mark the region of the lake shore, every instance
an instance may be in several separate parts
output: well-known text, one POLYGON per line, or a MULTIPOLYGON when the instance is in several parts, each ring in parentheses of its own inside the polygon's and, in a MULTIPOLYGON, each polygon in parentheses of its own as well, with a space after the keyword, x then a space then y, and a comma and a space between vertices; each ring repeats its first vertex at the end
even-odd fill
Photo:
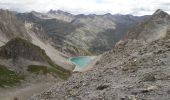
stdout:
MULTIPOLYGON (((75 70, 74 68, 73 72, 85 72, 91 70, 96 63, 100 58, 102 56, 98 55, 100 56, 78 56, 81 57, 95 57, 93 58, 92 59, 89 64, 85 65, 87 66, 83 68, 79 67, 78 67, 76 63, 71 61, 71 58, 69 58, 70 61, 76 65, 75 70)), ((73 57, 72 58, 76 58, 74 57, 73 57)))

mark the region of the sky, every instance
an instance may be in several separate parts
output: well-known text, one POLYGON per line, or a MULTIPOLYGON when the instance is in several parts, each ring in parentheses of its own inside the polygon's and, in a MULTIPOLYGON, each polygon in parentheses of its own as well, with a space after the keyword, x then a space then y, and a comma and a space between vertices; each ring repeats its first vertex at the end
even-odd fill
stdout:
POLYGON ((103 14, 107 13, 116 14, 130 14, 139 16, 142 15, 149 15, 153 13, 158 9, 161 9, 169 13, 170 13, 170 0, 0 0, 0 8, 7 9, 14 11, 23 12, 35 11, 42 12, 46 12, 50 10, 50 9, 57 10, 61 10, 69 12, 75 14, 103 14))

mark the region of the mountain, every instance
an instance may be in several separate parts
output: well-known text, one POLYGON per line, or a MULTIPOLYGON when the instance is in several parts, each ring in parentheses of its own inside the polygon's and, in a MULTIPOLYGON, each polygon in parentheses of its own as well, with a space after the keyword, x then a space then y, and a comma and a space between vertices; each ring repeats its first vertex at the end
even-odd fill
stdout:
POLYGON ((9 70, 15 73, 24 74, 29 74, 28 72, 33 69, 34 71, 40 70, 47 73, 49 69, 51 74, 51 67, 55 67, 56 72, 59 77, 64 78, 69 76, 71 71, 74 69, 75 65, 67 60, 69 56, 98 54, 102 52, 106 51, 112 48, 116 42, 120 39, 128 28, 128 27, 132 25, 136 22, 140 21, 141 18, 128 15, 113 15, 109 14, 101 15, 82 15, 84 14, 79 15, 75 15, 62 11, 58 10, 58 11, 51 10, 47 13, 41 13, 33 11, 29 13, 19 13, 0 9, 0 44, 1 48, 0 51, 0 55, 1 59, 0 64, 9 70), (126 28, 121 28, 121 25, 125 27, 126 28))
POLYGON ((67 12, 65 12, 61 10, 56 10, 58 11, 54 10, 50 10, 49 12, 44 14, 45 15, 51 18, 51 19, 54 18, 68 22, 70 22, 74 19, 74 15, 71 14, 67 12))
POLYGON ((37 46, 33 44, 28 41, 21 38, 15 38, 6 43, 6 45, 2 46, 0 49, 0 64, 11 70, 21 74, 28 75, 26 74, 30 75, 26 72, 31 71, 40 71, 42 70, 44 72, 54 73, 62 78, 66 77, 67 78, 70 74, 71 73, 60 66, 56 65, 47 55, 44 50, 37 46), (36 69, 38 68, 39 70, 36 69))
POLYGON ((53 77, 57 77, 56 80, 59 80, 68 78, 71 74, 75 66, 74 64, 67 60, 68 56, 64 54, 59 51, 53 46, 54 42, 50 39, 48 35, 46 35, 44 31, 40 26, 30 22, 24 22, 21 20, 17 18, 15 14, 19 14, 18 13, 14 13, 10 11, 1 9, 0 12, 0 75, 3 75, 0 79, 0 86, 9 85, 14 85, 14 83, 18 83, 23 80, 25 81, 32 80, 30 81, 35 81, 39 79, 42 79, 42 81, 46 81, 41 77, 45 77, 46 79, 50 79, 48 75, 46 74, 50 74, 53 77), (35 76, 38 75, 33 73, 38 73, 41 72, 45 73, 45 75, 35 76), (32 76, 38 77, 36 78, 32 78, 32 76))
POLYGON ((0 48, 0 87, 15 86, 20 86, 27 83, 32 84, 32 82, 37 82, 35 81, 41 82, 39 81, 44 82, 48 79, 48 81, 52 81, 50 79, 51 76, 52 80, 55 80, 66 79, 71 76, 71 71, 67 70, 60 66, 54 63, 47 55, 44 50, 37 46, 33 44, 28 41, 18 37, 12 39, 0 48), (45 78, 47 79, 44 80, 44 77, 45 78), (22 85, 21 84, 19 83, 22 83, 22 85))
POLYGON ((74 65, 67 61, 69 60, 65 59, 68 57, 54 48, 56 47, 53 46, 54 42, 52 42, 50 38, 45 33, 43 29, 39 26, 33 23, 25 22, 24 22, 20 20, 11 12, 7 10, 2 10, 1 8, 0 13, 0 25, 1 23, 0 32, 0 46, 4 45, 13 38, 18 37, 22 38, 29 41, 30 42, 36 45, 45 50, 45 51, 50 58, 57 64, 67 69, 72 70, 73 70, 74 66, 74 65))
POLYGON ((26 39, 30 39, 30 38, 27 33, 26 28, 25 28, 23 23, 22 22, 22 21, 17 20, 17 18, 9 11, 0 9, 0 46, 1 46, 9 40, 13 38, 14 37, 18 36, 22 37, 26 39))
MULTIPOLYGON (((19 13, 1 9, 0 12, 0 86, 3 87, 13 86, 22 83, 21 88, 16 87, 17 90, 21 90, 20 95, 15 95, 16 98, 23 94, 21 92, 26 90, 27 93, 34 93, 26 96, 35 95, 29 99, 32 100, 36 100, 47 99, 51 100, 74 99, 72 100, 80 99, 87 100, 91 99, 122 100, 141 100, 145 99, 154 100, 169 100, 170 88, 169 82, 170 76, 170 72, 169 68, 170 64, 170 54, 169 56, 170 48, 169 25, 170 19, 169 14, 159 9, 151 16, 143 16, 139 17, 130 15, 110 15, 112 14, 97 15, 93 14, 87 15, 82 14, 76 15, 59 10, 58 11, 52 10, 46 13, 42 13, 33 11, 26 13, 19 13), (73 72, 75 65, 68 60, 71 56, 82 56, 84 55, 98 55, 94 61, 89 65, 91 69, 86 68, 86 72, 73 72), (45 85, 40 84, 48 84, 49 86, 55 83, 56 84, 46 91, 37 89, 36 87, 44 89, 45 85), (42 93, 34 95, 35 91, 39 91, 42 93), (67 81, 61 81, 67 79, 67 81)), ((15 92, 8 93, 14 88, 7 90, 7 93, 12 94, 15 92)), ((8 95, 4 90, 4 94, 8 95)))
POLYGON ((151 16, 147 16, 140 22, 131 28, 120 42, 117 43, 115 47, 111 50, 102 54, 100 58, 93 67, 93 68, 83 73, 75 73, 68 81, 61 84, 57 84, 50 89, 46 91, 31 97, 29 100, 52 99, 50 100, 57 99, 61 99, 94 100, 126 100, 170 100, 169 94, 170 86, 169 82, 170 76, 170 68, 169 70, 170 62, 170 48, 169 25, 169 15, 165 12, 159 9, 151 16))
POLYGON ((146 100, 144 99, 153 100, 166 100, 170 99, 169 94, 170 86, 169 82, 170 76, 170 68, 169 70, 170 62, 170 38, 162 38, 149 43, 142 40, 133 40, 125 41, 118 45, 110 51, 103 53, 100 58, 93 67, 93 69, 83 73, 77 73, 72 76, 68 81, 61 84, 57 84, 49 90, 32 97, 28 100, 36 100, 47 99, 51 100, 56 99, 63 99, 94 100, 102 99, 109 100, 146 100))
POLYGON ((25 21, 31 22, 41 27, 47 35, 51 38, 53 42, 55 42, 54 46, 60 51, 68 55, 73 56, 80 55, 84 55, 99 54, 104 52, 105 51, 109 50, 114 47, 115 43, 120 40, 120 39, 128 29, 136 23, 142 20, 145 16, 141 17, 138 17, 130 15, 113 15, 109 14, 101 15, 94 15, 96 14, 88 15, 81 14, 79 15, 74 15, 63 11, 59 11, 51 10, 47 13, 32 12, 30 13, 23 13, 17 14, 17 17, 22 20, 25 21))
POLYGON ((165 12, 160 9, 158 9, 152 16, 148 17, 130 29, 129 30, 125 36, 124 39, 137 39, 144 40, 149 42, 165 37, 169 31, 170 27, 170 18, 169 14, 165 12))
POLYGON ((37 95, 30 98, 30 100, 53 99, 85 99, 89 100, 93 99, 95 100, 99 99, 114 100, 140 100, 144 99, 155 100, 168 100, 169 96, 170 84, 169 86, 170 70, 169 68, 170 64, 170 54, 169 56, 170 50, 170 38, 162 38, 164 39, 159 39, 149 43, 142 40, 131 40, 124 42, 120 44, 110 51, 106 52, 100 56, 100 61, 99 59, 94 67, 90 70, 86 72, 73 74, 73 76, 66 82, 62 84, 58 84, 54 87, 49 90, 37 95))

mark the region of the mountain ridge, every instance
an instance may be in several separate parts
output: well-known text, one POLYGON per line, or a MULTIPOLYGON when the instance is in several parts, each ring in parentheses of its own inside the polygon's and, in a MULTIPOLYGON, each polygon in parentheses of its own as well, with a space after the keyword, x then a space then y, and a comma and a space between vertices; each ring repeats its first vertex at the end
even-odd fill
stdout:
POLYGON ((66 53, 68 55, 73 56, 84 55, 95 54, 99 54, 105 51, 109 50, 114 47, 114 45, 123 35, 129 28, 131 26, 135 23, 142 20, 145 16, 141 17, 138 17, 130 15, 110 15, 112 14, 98 15, 93 14, 89 15, 79 14, 80 15, 75 15, 61 11, 59 11, 51 10, 52 14, 52 16, 48 13, 37 13, 39 12, 33 13, 35 14, 30 13, 17 14, 18 18, 23 20, 24 21, 30 21, 41 26, 45 31, 46 34, 50 36, 55 43, 57 48, 62 52, 66 53), (30 14, 34 15, 30 17, 30 14))
POLYGON ((153 15, 148 18, 144 19, 144 21, 143 21, 130 29, 126 34, 124 38, 125 39, 141 39, 149 42, 162 38, 166 36, 167 32, 169 29, 170 18, 169 14, 165 12, 160 9, 159 9, 154 13, 153 14, 153 15))

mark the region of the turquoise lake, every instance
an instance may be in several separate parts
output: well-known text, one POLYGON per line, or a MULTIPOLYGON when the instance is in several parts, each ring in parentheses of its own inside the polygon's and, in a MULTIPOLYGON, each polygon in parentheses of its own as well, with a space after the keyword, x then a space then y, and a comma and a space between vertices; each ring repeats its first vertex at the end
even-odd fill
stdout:
POLYGON ((79 56, 81 57, 76 57, 70 58, 70 62, 71 61, 75 64, 76 64, 77 67, 84 68, 96 57, 92 56, 79 56))

